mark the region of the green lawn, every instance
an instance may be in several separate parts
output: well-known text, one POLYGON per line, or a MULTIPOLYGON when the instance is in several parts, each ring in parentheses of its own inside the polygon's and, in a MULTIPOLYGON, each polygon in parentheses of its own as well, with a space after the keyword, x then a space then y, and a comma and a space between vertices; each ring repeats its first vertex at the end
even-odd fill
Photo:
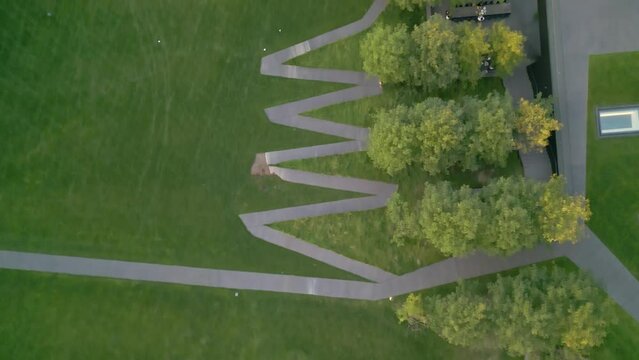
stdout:
MULTIPOLYGON (((481 354, 448 345, 431 332, 413 333, 397 323, 392 309, 402 300, 371 302, 332 299, 295 295, 242 291, 235 298, 233 290, 219 289, 47 274, 21 271, 0 270, 0 340, 0 359, 113 359, 117 358, 240 359, 447 359, 498 359, 507 357, 500 354, 481 354)), ((618 308, 619 323, 611 327, 606 343, 591 355, 592 360, 632 360, 639 345, 639 324, 618 308)), ((430 290, 423 293, 443 293, 453 288, 449 285, 430 290)), ((560 260, 558 265, 575 267, 568 260, 560 260)))
POLYGON ((351 194, 285 183, 276 179, 250 177, 249 170, 255 153, 335 141, 330 137, 269 124, 262 110, 269 106, 338 89, 340 85, 272 78, 258 74, 261 56, 360 18, 371 2, 358 0, 329 1, 281 0, 250 2, 233 0, 199 1, 100 1, 88 3, 68 0, 30 2, 7 0, 0 15, 0 239, 0 249, 5 249, 210 267, 340 277, 349 275, 257 240, 245 230, 238 217, 240 213, 342 198, 351 194))
POLYGON ((632 53, 611 54, 591 56, 589 74, 588 129, 587 162, 587 194, 590 199, 593 215, 588 225, 635 276, 639 278, 639 189, 638 185, 639 173, 638 159, 639 155, 639 136, 612 138, 598 138, 595 113, 597 106, 639 104, 639 52, 632 53))
POLYGON ((433 334, 414 334, 398 324, 389 301, 371 302, 340 300, 295 295, 240 291, 237 298, 231 290, 56 275, 18 271, 1 270, 0 278, 0 358, 6 359, 307 359, 469 359, 474 353, 448 345, 433 334))

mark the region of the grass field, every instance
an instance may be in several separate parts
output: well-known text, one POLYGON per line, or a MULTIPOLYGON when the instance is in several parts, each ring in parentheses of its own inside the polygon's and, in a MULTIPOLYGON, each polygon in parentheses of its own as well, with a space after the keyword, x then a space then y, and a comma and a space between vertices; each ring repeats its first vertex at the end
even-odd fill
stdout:
POLYGON ((639 136, 612 138, 598 138, 595 114, 596 106, 639 104, 639 52, 591 56, 589 74, 588 127, 587 166, 587 194, 590 199, 593 215, 589 223, 590 227, 635 276, 639 278, 639 189, 637 181, 639 177, 639 136))
MULTIPOLYGON (((117 358, 242 359, 447 359, 506 359, 502 354, 482 354, 448 345, 431 332, 413 333, 397 323, 392 309, 402 300, 367 302, 241 291, 236 298, 233 290, 217 289, 46 274, 29 272, 0 270, 0 335, 0 359, 113 359, 117 358)), ((622 310, 617 308, 618 323, 611 327, 605 344, 594 352, 590 358, 594 360, 629 360, 634 358, 639 342, 639 325, 622 310)), ((444 293, 452 289, 451 285, 422 292, 426 294, 444 293)), ((575 268, 568 260, 560 260, 559 265, 575 268)))
MULTIPOLYGON (((350 194, 288 184, 273 178, 253 178, 248 171, 256 152, 331 142, 337 139, 269 124, 263 113, 264 107, 337 89, 339 85, 270 78, 258 74, 261 56, 360 18, 371 1, 268 0, 257 2, 230 0, 195 1, 111 0, 87 3, 69 0, 5 1, 0 16, 0 245, 3 249, 243 270, 348 278, 353 276, 254 239, 245 230, 237 217, 239 213, 354 196, 350 194)), ((114 359, 118 358, 237 359, 501 359, 503 354, 478 354, 449 345, 431 333, 413 333, 398 324, 392 310, 398 301, 363 302, 271 293, 227 290, 18 271, 0 270, 0 359, 114 359)), ((621 312, 622 321, 593 359, 630 359, 638 345, 639 326, 621 312)), ((363 152, 337 160, 330 158, 288 165, 340 174, 389 179, 369 166, 363 152)), ((381 104, 393 104, 398 94, 389 88, 384 96, 316 111, 327 118, 366 126, 371 109, 381 104)), ((380 218, 373 211, 348 215, 362 219, 334 221, 338 229, 381 242, 382 225, 356 228, 380 218)), ((393 258, 382 266, 401 273, 415 265, 393 258)), ((475 92, 500 89, 501 83, 489 79, 475 92)), ((424 180, 420 174, 405 174, 407 183, 420 184, 424 180)), ((471 183, 478 181, 472 174, 461 174, 452 180, 471 183)), ((521 172, 515 157, 506 172, 521 172)), ((437 255, 428 251, 423 262, 435 261, 437 255)), ((319 56, 329 60, 332 49, 319 56)), ((326 62, 306 57, 298 61, 326 62)))
MULTIPOLYGON (((434 262, 444 259, 443 255, 428 244, 409 245, 399 248, 390 243, 391 232, 384 215, 384 209, 304 219, 271 225, 276 228, 358 260, 374 265, 398 274, 405 273, 434 262)), ((365 152, 350 154, 287 162, 280 166, 328 174, 355 177, 398 183, 403 197, 415 202, 421 195, 424 182, 446 179, 458 185, 467 184, 473 187, 479 187, 489 178, 523 173, 517 153, 513 152, 505 168, 487 169, 475 173, 454 171, 449 176, 435 177, 429 176, 417 166, 392 177, 373 167, 365 152)), ((481 80, 475 88, 460 86, 434 93, 429 93, 386 84, 382 95, 311 111, 308 115, 323 119, 328 119, 365 127, 372 127, 372 113, 384 107, 391 107, 401 103, 409 105, 421 101, 430 96, 437 96, 448 99, 456 99, 466 95, 484 96, 491 91, 505 92, 500 78, 486 78, 481 80)), ((359 44, 366 31, 293 60, 291 64, 323 68, 335 68, 362 71, 362 62, 359 52, 359 44)), ((395 7, 390 7, 380 16, 379 23, 393 24, 401 22, 411 24, 423 21, 419 12, 401 12, 395 7)))
POLYGON ((337 89, 340 85, 272 78, 259 75, 259 63, 262 56, 359 18, 370 5, 368 1, 354 0, 320 2, 293 0, 273 0, 256 3, 231 0, 201 1, 101 1, 88 4, 72 0, 28 2, 5 0, 0 17, 0 204, 0 249, 5 249, 222 268, 341 277, 349 275, 254 239, 243 227, 237 215, 242 213, 346 197, 350 194, 289 184, 273 178, 254 178, 248 174, 255 153, 334 141, 330 137, 269 124, 263 112, 264 107, 337 89))
POLYGON ((240 291, 236 298, 232 290, 215 289, 44 274, 2 270, 0 274, 0 352, 1 359, 141 359, 424 359, 468 359, 473 353, 450 346, 433 334, 414 334, 398 324, 389 301, 371 302, 336 300, 304 296, 240 291))

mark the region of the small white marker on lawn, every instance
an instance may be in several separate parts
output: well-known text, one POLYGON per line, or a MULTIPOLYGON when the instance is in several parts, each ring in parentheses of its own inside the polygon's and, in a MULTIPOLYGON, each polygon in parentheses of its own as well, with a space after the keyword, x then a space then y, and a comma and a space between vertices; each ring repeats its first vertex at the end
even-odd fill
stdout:
POLYGON ((51 17, 53 15, 52 12, 47 12, 47 16, 51 17))
POLYGON ((393 297, 391 297, 393 296, 389 297, 389 301, 392 301, 393 297))
POLYGON ((281 27, 279 30, 278 28, 278 32, 282 32, 282 31, 281 27))
POLYGON ((235 295, 236 298, 239 294, 238 292, 235 292, 234 296, 235 295))
POLYGON ((263 48, 263 50, 265 53, 267 49, 265 48, 263 48))
POLYGON ((161 43, 161 40, 157 40, 157 43, 161 43))

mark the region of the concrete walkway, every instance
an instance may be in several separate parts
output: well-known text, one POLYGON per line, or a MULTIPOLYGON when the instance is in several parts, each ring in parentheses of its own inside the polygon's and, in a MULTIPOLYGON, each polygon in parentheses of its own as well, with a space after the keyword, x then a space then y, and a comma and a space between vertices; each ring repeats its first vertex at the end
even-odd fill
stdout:
MULTIPOLYGON (((504 85, 513 99, 513 106, 518 107, 520 99, 532 100, 535 96, 532 87, 527 71, 527 67, 534 62, 535 59, 539 57, 541 52, 539 28, 539 23, 535 16, 537 12, 537 1, 514 1, 512 4, 512 14, 504 20, 511 28, 521 32, 525 36, 526 40, 524 47, 526 58, 514 71, 512 75, 504 80, 504 85)), ((528 152, 519 151, 525 177, 541 181, 546 181, 552 176, 552 170, 550 159, 545 151, 541 152, 532 151, 528 152)))
MULTIPOLYGON (((567 179, 569 192, 585 195, 586 185, 588 67, 590 55, 596 54, 639 50, 639 28, 636 23, 639 12, 639 0, 547 0, 547 6, 551 65, 552 63, 553 93, 556 101, 555 111, 564 126, 557 136, 559 170, 567 179)), ((582 268, 590 272, 616 301, 637 320, 639 320, 639 282, 591 231, 587 230, 583 240, 568 255, 570 259, 582 268)))
POLYGON ((388 198, 396 189, 396 185, 366 180, 324 175, 275 167, 278 162, 365 150, 367 133, 366 129, 298 115, 303 112, 333 104, 379 94, 381 90, 376 79, 359 72, 311 69, 281 64, 294 57, 354 34, 370 26, 387 4, 387 0, 375 0, 364 17, 353 23, 267 56, 262 60, 262 74, 292 78, 346 83, 356 85, 351 88, 266 109, 270 121, 288 126, 344 137, 346 142, 266 153, 266 158, 272 173, 289 182, 362 193, 370 196, 246 214, 240 216, 248 230, 256 237, 353 273, 375 282, 353 281, 164 265, 6 251, 0 251, 0 268, 100 277, 238 289, 259 290, 367 300, 377 300, 515 268, 563 256, 567 256, 579 266, 592 274, 612 296, 634 317, 639 320, 639 286, 632 276, 591 232, 587 231, 584 240, 576 245, 544 245, 506 257, 494 257, 479 253, 464 257, 447 259, 401 276, 394 275, 377 268, 345 257, 270 228, 268 224, 308 217, 378 208, 384 206, 388 198))
MULTIPOLYGON (((564 150, 560 154, 560 172, 567 177, 569 190, 575 193, 585 194, 586 119, 587 71, 588 54, 599 52, 609 52, 631 48, 639 50, 639 29, 632 18, 639 14, 639 4, 635 0, 632 7, 627 0, 616 0, 604 3, 594 0, 548 0, 549 25, 551 29, 551 46, 555 46, 553 61, 560 69, 565 65, 572 71, 581 71, 579 75, 574 73, 569 77, 558 69, 553 76, 553 84, 556 103, 555 110, 565 127, 558 134, 558 146, 564 150), (619 32, 624 27, 635 35, 632 42, 627 38, 618 38, 619 32), (615 14, 614 19, 594 19, 601 14, 607 17, 610 12, 615 14), (562 109, 567 109, 578 116, 562 115, 562 109), (616 16, 629 11, 625 19, 616 16), (598 38, 599 42, 591 43, 592 36, 598 38), (564 63, 565 59, 570 59, 570 65, 564 63), (612 23, 622 20, 622 25, 612 23), (569 43, 563 43, 564 39, 568 39, 569 43), (569 91, 563 94, 557 91, 569 91), (594 28, 593 22, 599 23, 594 28), (632 12, 633 5, 636 11, 632 12)), ((565 253, 575 264, 592 275, 611 297, 639 321, 639 283, 623 265, 596 236, 590 229, 586 228, 583 238, 579 243, 566 248, 565 253)), ((503 81, 515 102, 520 98, 531 99, 535 96, 525 68, 540 54, 539 26, 533 15, 537 12, 536 1, 519 1, 513 3, 513 14, 506 20, 510 27, 524 33, 527 38, 525 48, 528 60, 516 69, 512 76, 503 81)), ((550 162, 547 154, 534 152, 526 153, 520 152, 525 177, 546 181, 552 173, 550 162)))
POLYGON ((556 100, 556 112, 563 125, 563 129, 557 135, 559 171, 566 175, 570 192, 585 194, 587 126, 588 66, 590 55, 596 54, 639 50, 639 27, 637 21, 639 10, 639 0, 547 0, 551 63, 553 70, 553 93, 556 100))

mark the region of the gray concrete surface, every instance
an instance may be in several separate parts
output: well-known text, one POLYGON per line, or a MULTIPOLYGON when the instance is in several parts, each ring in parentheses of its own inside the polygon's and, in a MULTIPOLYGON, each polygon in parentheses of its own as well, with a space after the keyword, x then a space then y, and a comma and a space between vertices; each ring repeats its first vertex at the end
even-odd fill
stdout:
POLYGON ((559 172, 567 177, 569 190, 574 193, 585 193, 587 121, 588 71, 589 56, 595 54, 639 50, 639 27, 636 22, 639 15, 639 0, 547 0, 551 61, 553 72, 553 94, 556 101, 555 110, 564 127, 558 134, 557 142, 558 150, 559 172))
MULTIPOLYGON (((555 99, 555 112, 564 127, 557 134, 559 172, 567 178, 569 192, 577 194, 585 194, 586 183, 588 73, 589 55, 639 50, 639 27, 636 20, 639 15, 639 0, 548 0, 547 4, 550 50, 553 85, 553 95, 555 99)), ((580 267, 589 271, 614 300, 639 321, 639 282, 591 231, 587 230, 584 240, 575 246, 568 256, 580 267)))

